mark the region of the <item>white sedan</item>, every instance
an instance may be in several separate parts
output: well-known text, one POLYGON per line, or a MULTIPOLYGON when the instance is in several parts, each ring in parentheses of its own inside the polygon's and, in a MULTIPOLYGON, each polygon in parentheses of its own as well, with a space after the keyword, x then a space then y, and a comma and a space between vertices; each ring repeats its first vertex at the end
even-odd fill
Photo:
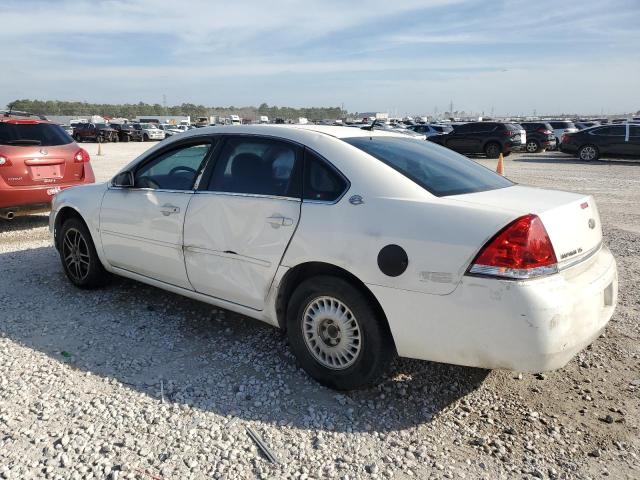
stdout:
POLYGON ((114 273, 252 317, 286 330, 293 351, 306 371, 324 385, 339 389, 354 389, 375 382, 395 355, 486 368, 538 372, 561 367, 599 336, 614 312, 617 298, 617 271, 614 257, 603 243, 599 214, 593 197, 517 185, 451 150, 399 134, 342 127, 257 125, 200 128, 173 137, 142 154, 107 183, 66 189, 55 197, 49 224, 67 276, 79 288, 93 288, 114 273))

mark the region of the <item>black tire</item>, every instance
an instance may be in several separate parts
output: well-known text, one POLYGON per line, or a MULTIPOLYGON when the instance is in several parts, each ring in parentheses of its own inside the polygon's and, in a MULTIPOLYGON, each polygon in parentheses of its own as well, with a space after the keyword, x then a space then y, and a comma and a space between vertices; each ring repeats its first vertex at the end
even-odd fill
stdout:
POLYGON ((378 314, 365 294, 348 282, 338 277, 326 276, 318 276, 305 281, 297 287, 289 301, 287 312, 287 333, 291 348, 303 369, 320 384, 336 390, 351 390, 365 387, 372 384, 384 373, 395 353, 390 331, 384 319, 378 314), (319 301, 332 305, 335 299, 335 306, 341 303, 340 310, 346 322, 357 330, 358 335, 352 334, 349 354, 353 357, 342 366, 325 366, 331 357, 326 356, 323 363, 320 347, 328 351, 334 347, 325 341, 314 343, 311 337, 315 335, 320 339, 323 334, 328 342, 337 342, 336 346, 345 345, 349 340, 346 336, 343 343, 342 332, 331 319, 324 319, 322 313, 318 313, 313 310, 319 301), (319 319, 314 321, 307 312, 317 313, 319 319), (313 353, 311 344, 318 345, 318 353, 313 353), (338 339, 327 333, 332 327, 338 339), (307 329, 303 332, 306 319, 315 323, 306 325, 307 329), (329 329, 324 323, 329 321, 329 329), (357 349, 357 353, 352 352, 357 349))
POLYGON ((511 153, 511 151, 510 151, 503 153, 503 157, 508 157, 511 153))
POLYGON ((128 135, 124 135, 121 140, 121 141, 125 142, 129 142, 130 140, 130 136, 128 135))
POLYGON ((537 153, 541 151, 541 147, 540 143, 536 140, 528 140, 526 145, 526 149, 527 153, 537 153))
POLYGON ((79 134, 75 134, 74 136, 74 140, 78 143, 81 143, 82 142, 82 138, 79 134))
POLYGON ((112 140, 114 143, 118 143, 119 141, 120 140, 118 135, 114 135, 112 138, 112 140))
POLYGON ((99 287, 105 284, 109 278, 109 274, 104 268, 98 256, 89 231, 84 222, 77 218, 70 218, 64 222, 60 230, 58 243, 59 253, 64 271, 71 282, 76 286, 83 289, 90 289, 99 287))
POLYGON ((587 162, 591 161, 595 161, 599 159, 600 155, 599 150, 597 146, 590 144, 581 146, 578 150, 577 155, 579 159, 587 162))
POLYGON ((143 141, 147 142, 148 141, 150 140, 148 135, 146 134, 144 134, 143 137, 143 141))
POLYGON ((501 147, 499 143, 495 142, 490 142, 485 146, 484 151, 487 158, 498 158, 500 153, 501 153, 501 147))

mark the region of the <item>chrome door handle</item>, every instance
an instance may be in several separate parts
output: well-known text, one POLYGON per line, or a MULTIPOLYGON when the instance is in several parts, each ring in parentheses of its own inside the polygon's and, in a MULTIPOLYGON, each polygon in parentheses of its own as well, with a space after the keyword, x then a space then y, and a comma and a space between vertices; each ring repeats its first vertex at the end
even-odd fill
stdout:
POLYGON ((270 223, 273 228, 278 228, 281 226, 292 226, 293 224, 293 219, 276 214, 273 215, 267 218, 267 222, 270 223))
POLYGON ((180 212, 180 208, 176 206, 168 204, 164 204, 160 209, 162 213, 164 216, 168 216, 171 214, 180 212))

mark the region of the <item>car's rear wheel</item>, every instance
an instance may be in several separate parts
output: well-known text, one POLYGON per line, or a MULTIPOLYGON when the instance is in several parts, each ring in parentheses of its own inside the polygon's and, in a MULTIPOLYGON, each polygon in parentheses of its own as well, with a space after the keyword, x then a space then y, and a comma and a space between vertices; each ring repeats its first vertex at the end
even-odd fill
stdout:
POLYGON ((587 161, 596 161, 599 157, 599 152, 598 148, 594 145, 585 145, 581 147, 578 151, 578 156, 580 160, 587 161))
POLYGON ((493 142, 486 145, 484 151, 485 149, 485 155, 489 158, 498 158, 498 157, 501 152, 501 148, 499 144, 493 142))
POLYGON ((526 145, 526 149, 528 153, 537 153, 540 151, 541 147, 540 143, 538 141, 534 140, 529 140, 526 145))
POLYGON ((143 142, 144 141, 146 142, 150 140, 148 135, 146 134, 144 134, 143 138, 143 142))
POLYGON ((296 289, 290 299, 287 311, 287 329, 290 345, 300 364, 305 371, 320 383, 328 387, 340 390, 350 390, 364 387, 372 383, 382 375, 393 356, 394 350, 389 331, 384 319, 378 314, 365 294, 348 282, 338 277, 318 276, 305 281, 296 289))
POLYGON ((79 134, 75 134, 73 138, 74 138, 74 139, 77 143, 81 143, 82 142, 82 138, 79 134))
POLYGON ((60 231, 59 252, 65 274, 73 284, 80 288, 89 289, 104 285, 109 277, 108 273, 104 268, 98 256, 89 231, 85 224, 79 218, 70 218, 64 222, 60 231))

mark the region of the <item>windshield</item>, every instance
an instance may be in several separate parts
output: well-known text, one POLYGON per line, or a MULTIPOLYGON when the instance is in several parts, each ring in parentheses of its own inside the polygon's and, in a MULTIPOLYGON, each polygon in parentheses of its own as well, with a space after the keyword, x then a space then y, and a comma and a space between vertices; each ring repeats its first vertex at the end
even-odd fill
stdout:
POLYGON ((407 138, 371 137, 358 137, 342 139, 347 143, 365 152, 401 173, 436 196, 456 195, 504 188, 513 185, 512 182, 475 162, 453 151, 429 142, 407 138))
POLYGON ((152 129, 157 128, 155 124, 145 123, 140 124, 140 126, 145 129, 152 129))
POLYGON ((27 146, 33 145, 48 146, 53 146, 64 145, 72 143, 73 139, 58 125, 48 124, 44 123, 40 124, 32 124, 0 123, 0 144, 8 145, 27 146))

